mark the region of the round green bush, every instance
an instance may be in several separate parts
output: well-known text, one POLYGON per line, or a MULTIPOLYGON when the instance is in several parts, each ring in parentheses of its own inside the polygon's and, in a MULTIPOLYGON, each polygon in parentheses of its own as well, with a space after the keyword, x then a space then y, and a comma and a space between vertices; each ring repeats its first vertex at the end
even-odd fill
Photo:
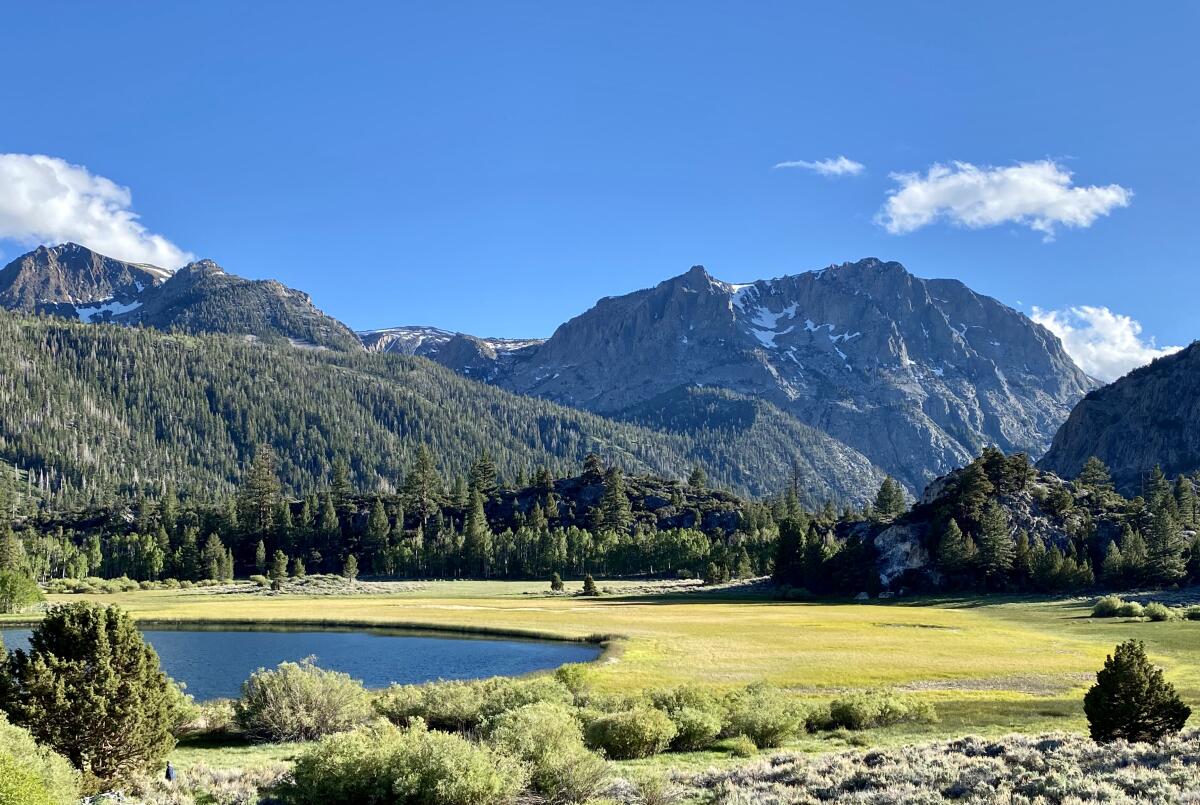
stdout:
POLYGON ((430 731, 417 719, 406 731, 383 722, 351 732, 329 736, 307 749, 297 758, 291 780, 278 791, 283 801, 292 805, 330 805, 337 803, 369 805, 508 805, 526 786, 529 777, 520 761, 454 734, 430 731))
POLYGON ((539 702, 500 714, 491 725, 490 742, 495 748, 524 762, 529 768, 532 788, 549 801, 556 803, 584 803, 593 801, 606 786, 609 774, 607 762, 586 750, 582 730, 572 708, 558 703, 539 702))
POLYGON ((682 707, 667 714, 676 729, 676 736, 672 742, 671 748, 678 751, 695 751, 707 748, 714 742, 722 730, 723 718, 718 712, 689 707, 682 707))
POLYGON ((1186 620, 1200 621, 1200 606, 1192 606, 1187 609, 1185 614, 1186 620))
POLYGON ((1141 604, 1134 602, 1123 602, 1117 611, 1116 616, 1130 618, 1140 618, 1144 616, 1144 610, 1141 604))
POLYGON ((723 732, 730 736, 742 735, 747 736, 760 748, 772 748, 781 746, 804 731, 808 710, 793 697, 779 689, 757 684, 733 696, 723 732))
POLYGON ((1119 596, 1113 595, 1109 595, 1101 598, 1094 604, 1091 615, 1094 617, 1114 617, 1119 615, 1121 608, 1125 603, 1119 596))
POLYGON ((1175 611, 1160 602, 1151 602, 1144 607, 1144 616, 1155 622, 1163 622, 1175 619, 1175 611))
POLYGON ((360 682, 344 673, 317 668, 310 659, 299 663, 283 662, 274 670, 258 669, 242 686, 241 697, 234 703, 234 719, 241 730, 250 738, 263 741, 285 741, 310 740, 326 735, 351 729, 365 722, 372 714, 370 698, 360 682))
POLYGON ((647 707, 605 714, 592 721, 587 727, 587 740, 589 745, 604 752, 612 759, 629 759, 649 757, 665 750, 676 736, 677 730, 669 717, 659 710, 647 707))

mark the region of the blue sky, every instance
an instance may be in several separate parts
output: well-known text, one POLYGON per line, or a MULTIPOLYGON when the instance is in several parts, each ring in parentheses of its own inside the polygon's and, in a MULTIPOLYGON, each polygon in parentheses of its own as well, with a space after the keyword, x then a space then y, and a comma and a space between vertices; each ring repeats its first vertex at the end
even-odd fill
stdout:
POLYGON ((7 79, 0 83, 0 154, 50 156, 85 170, 64 180, 71 203, 28 205, 28 161, 12 160, 0 175, 0 245, 8 260, 31 243, 80 232, 119 250, 209 256, 237 274, 277 278, 310 292, 321 307, 359 329, 420 322, 485 335, 542 336, 601 297, 648 286, 699 263, 730 282, 775 276, 868 256, 899 260, 920 276, 951 276, 1028 312, 1037 305, 1097 360, 1200 337, 1190 300, 1200 292, 1196 214, 1200 5, 1184 3, 1134 7, 1121 3, 405 3, 373 4, 241 3, 165 4, 18 4, 5 10, 7 79), (827 176, 809 168, 774 165, 841 157, 863 166, 859 173, 827 176), (72 202, 97 221, 73 222, 72 202), (97 185, 102 176, 131 193, 97 185))

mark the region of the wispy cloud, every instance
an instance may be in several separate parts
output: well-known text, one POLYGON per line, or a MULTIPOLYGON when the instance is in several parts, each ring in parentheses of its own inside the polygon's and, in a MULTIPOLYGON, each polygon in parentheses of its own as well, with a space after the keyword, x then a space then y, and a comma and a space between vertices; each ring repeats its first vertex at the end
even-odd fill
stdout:
POLYGON ((1058 336, 1067 352, 1086 373, 1102 381, 1109 382, 1159 357, 1178 351, 1182 347, 1176 346, 1158 347, 1153 338, 1141 338, 1142 325, 1130 316, 1115 313, 1107 307, 1081 305, 1059 310, 1044 310, 1035 306, 1032 310, 1031 318, 1058 336))
POLYGON ((73 241, 115 258, 173 268, 188 262, 193 256, 160 235, 149 232, 138 220, 138 215, 131 209, 132 199, 130 190, 102 176, 94 175, 86 168, 48 155, 0 154, 0 237, 27 245, 73 241))
POLYGON ((1133 192, 1117 184, 1102 186, 1074 186, 1071 172, 1053 160, 1041 160, 1004 167, 978 166, 965 162, 932 165, 926 173, 896 173, 891 176, 898 183, 875 218, 876 222, 892 234, 908 233, 942 219, 969 228, 981 228, 1010 223, 1026 226, 1052 239, 1057 225, 1084 229, 1116 208, 1129 206, 1133 192))
POLYGON ((835 158, 829 158, 813 161, 797 160, 777 163, 773 168, 797 168, 811 171, 820 175, 829 177, 844 176, 851 176, 860 174, 866 169, 863 164, 840 155, 835 158))

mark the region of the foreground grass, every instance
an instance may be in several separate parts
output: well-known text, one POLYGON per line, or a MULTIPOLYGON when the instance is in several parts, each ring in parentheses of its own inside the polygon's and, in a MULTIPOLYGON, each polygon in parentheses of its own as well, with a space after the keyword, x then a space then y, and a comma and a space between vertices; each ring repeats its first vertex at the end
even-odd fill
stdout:
MULTIPOLYGON (((206 595, 203 591, 150 591, 87 597, 125 607, 141 620, 379 625, 488 630, 579 639, 599 635, 612 637, 611 650, 589 670, 589 683, 602 690, 632 690, 689 683, 729 687, 761 680, 791 688, 803 695, 824 699, 847 689, 895 687, 932 700, 942 718, 938 725, 912 725, 855 736, 810 736, 795 747, 803 751, 828 751, 865 743, 882 747, 963 734, 996 735, 1084 729, 1081 695, 1116 642, 1139 638, 1191 705, 1200 705, 1200 622, 1147 623, 1089 619, 1090 600, 945 599, 878 602, 794 603, 725 595, 621 596, 618 584, 613 595, 595 599, 541 596, 545 583, 499 582, 430 582, 419 590, 384 596, 323 597, 313 601, 287 596, 206 595)), ((233 766, 288 758, 293 747, 181 746, 180 760, 233 766)), ((710 765, 724 755, 711 752, 691 756, 665 755, 648 763, 675 766, 710 765)), ((81 596, 61 596, 54 600, 78 600, 81 596)))

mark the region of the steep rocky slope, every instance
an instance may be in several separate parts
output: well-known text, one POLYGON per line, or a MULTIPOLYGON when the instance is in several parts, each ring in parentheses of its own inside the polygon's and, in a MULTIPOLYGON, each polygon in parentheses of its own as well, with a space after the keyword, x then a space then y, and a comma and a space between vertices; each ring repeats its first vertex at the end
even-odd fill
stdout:
POLYGON ((170 272, 154 266, 130 263, 110 258, 73 243, 50 247, 42 246, 12 261, 0 271, 0 307, 29 312, 39 312, 78 317, 84 320, 100 319, 130 308, 145 290, 158 285, 171 276, 170 272))
POLYGON ((447 340, 425 354, 446 365, 514 391, 621 417, 682 387, 717 387, 769 402, 802 422, 846 444, 918 492, 931 479, 967 461, 988 444, 1040 456, 1076 401, 1096 384, 1069 359, 1057 337, 1022 314, 955 281, 918 279, 897 263, 868 259, 807 273, 744 284, 722 283, 698 266, 651 289, 601 300, 590 310, 560 326, 549 340, 490 356, 486 350, 450 348, 462 335, 447 340))
POLYGON ((1200 468, 1200 341, 1181 351, 1159 359, 1102 388, 1090 392, 1075 408, 1057 433, 1050 449, 1038 465, 1067 477, 1075 477, 1090 456, 1097 456, 1107 464, 1118 489, 1127 494, 1140 494, 1142 481, 1157 464, 1169 477, 1194 473, 1200 468))

